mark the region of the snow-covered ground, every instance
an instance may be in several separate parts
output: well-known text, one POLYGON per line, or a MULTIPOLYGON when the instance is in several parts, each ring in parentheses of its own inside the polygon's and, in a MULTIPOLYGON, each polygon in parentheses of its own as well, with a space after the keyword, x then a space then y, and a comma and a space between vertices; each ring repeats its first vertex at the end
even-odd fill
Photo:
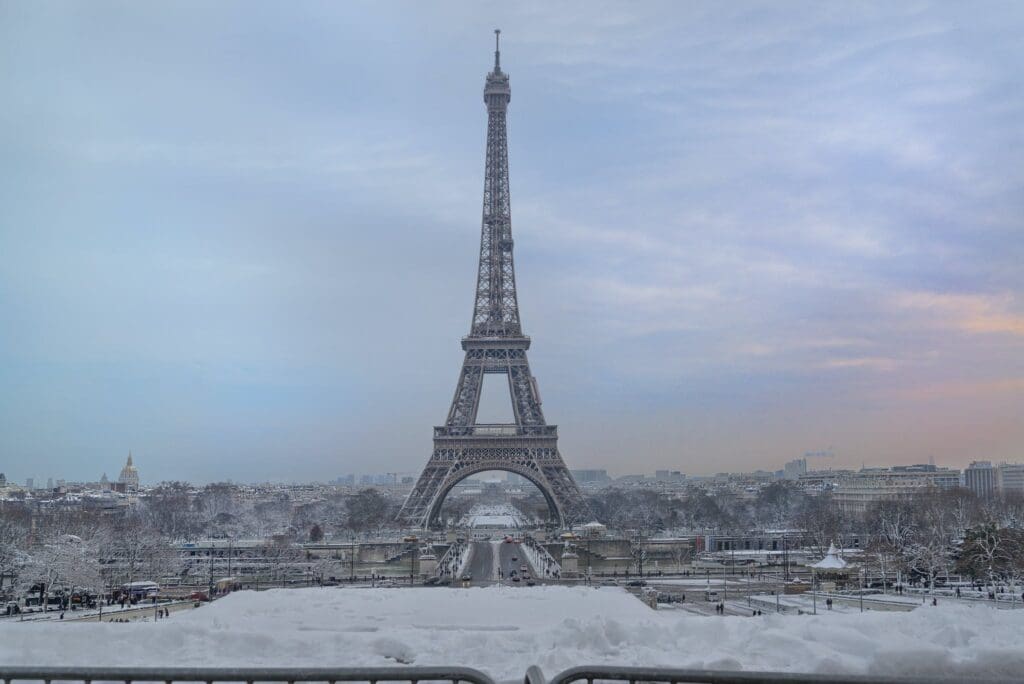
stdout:
POLYGON ((512 506, 508 504, 494 504, 490 505, 478 504, 472 507, 462 520, 463 527, 510 530, 521 527, 522 521, 518 511, 512 506))
POLYGON ((548 675, 573 665, 597 663, 701 668, 883 674, 1020 676, 1024 666, 1024 611, 1000 611, 978 606, 926 606, 906 613, 878 612, 813 616, 697 617, 678 611, 652 611, 621 588, 533 587, 366 589, 334 588, 289 589, 235 593, 202 608, 178 613, 161 622, 111 623, 0 623, 0 662, 10 665, 263 666, 441 665, 453 664, 477 667, 502 680, 520 680, 528 665, 538 663, 548 675))

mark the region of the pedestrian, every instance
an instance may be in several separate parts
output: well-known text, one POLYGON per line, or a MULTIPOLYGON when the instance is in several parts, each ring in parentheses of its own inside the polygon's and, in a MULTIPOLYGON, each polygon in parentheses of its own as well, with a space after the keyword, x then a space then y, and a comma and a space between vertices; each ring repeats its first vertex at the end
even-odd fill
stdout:
POLYGON ((932 601, 932 605, 935 606, 937 606, 937 598, 935 597, 933 597, 932 601))
POLYGON ((961 598, 961 590, 959 586, 957 586, 955 590, 955 594, 956 598, 961 598))

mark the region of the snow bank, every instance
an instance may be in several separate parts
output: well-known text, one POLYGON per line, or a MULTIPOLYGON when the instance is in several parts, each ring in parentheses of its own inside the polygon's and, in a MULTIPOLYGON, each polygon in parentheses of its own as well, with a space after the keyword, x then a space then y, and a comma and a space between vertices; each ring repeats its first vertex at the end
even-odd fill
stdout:
POLYGON ((674 611, 654 612, 620 588, 534 587, 367 589, 339 588, 288 589, 235 593, 202 608, 174 614, 164 621, 127 623, 0 623, 0 662, 8 665, 237 666, 467 665, 484 670, 499 680, 520 680, 528 665, 538 663, 548 675, 578 664, 610 664, 832 673, 1019 676, 1024 669, 1024 611, 958 606, 924 606, 912 612, 817 616, 697 617, 674 611))

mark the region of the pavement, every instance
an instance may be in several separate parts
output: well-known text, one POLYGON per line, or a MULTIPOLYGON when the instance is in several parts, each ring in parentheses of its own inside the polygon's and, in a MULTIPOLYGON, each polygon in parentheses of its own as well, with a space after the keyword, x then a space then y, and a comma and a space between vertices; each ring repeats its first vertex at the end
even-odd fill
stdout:
MULTIPOLYGON (((64 622, 99 621, 102 615, 102 621, 109 621, 115 619, 124 619, 133 620, 145 618, 152 619, 156 608, 163 608, 173 613, 181 610, 193 608, 195 601, 182 601, 162 602, 158 604, 146 603, 122 608, 117 604, 95 609, 64 610, 64 622)), ((3 616, 6 621, 32 622, 43 621, 60 621, 61 610, 51 610, 44 612, 23 613, 11 616, 3 616)))
MULTIPOLYGON (((119 619, 124 619, 132 621, 140 620, 153 621, 157 609, 165 609, 171 614, 185 610, 195 609, 195 600, 182 601, 156 604, 141 604, 131 608, 120 609, 119 606, 112 606, 116 610, 103 609, 102 614, 96 612, 74 617, 71 621, 95 622, 100 621, 107 622, 119 619)), ((69 620, 67 613, 64 622, 69 620)), ((206 604, 200 602, 200 606, 206 604)))

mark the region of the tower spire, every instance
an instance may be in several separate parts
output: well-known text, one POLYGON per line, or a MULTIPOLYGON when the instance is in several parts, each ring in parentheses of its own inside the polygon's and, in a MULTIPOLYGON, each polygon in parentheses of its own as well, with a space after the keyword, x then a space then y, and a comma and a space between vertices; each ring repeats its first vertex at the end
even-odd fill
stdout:
POLYGON ((501 29, 494 29, 495 37, 495 65, 494 72, 500 72, 500 37, 501 29))

